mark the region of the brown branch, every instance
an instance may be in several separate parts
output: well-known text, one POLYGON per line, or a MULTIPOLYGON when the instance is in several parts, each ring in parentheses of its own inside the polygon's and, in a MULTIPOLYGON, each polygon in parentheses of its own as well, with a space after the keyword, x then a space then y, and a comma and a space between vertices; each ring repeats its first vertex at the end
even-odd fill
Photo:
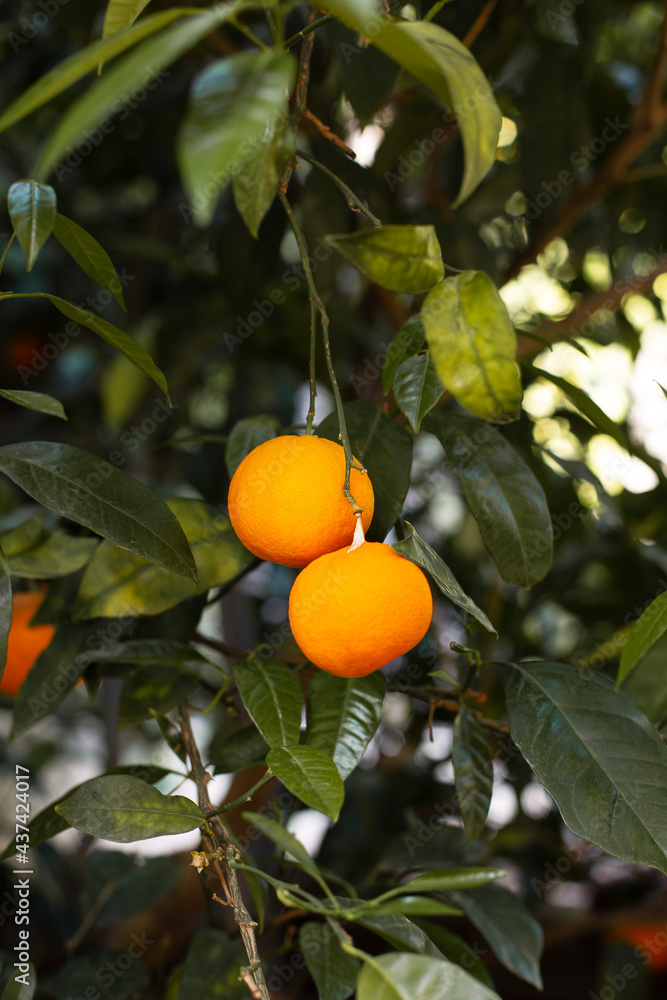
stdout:
POLYGON ((301 117, 304 118, 314 124, 322 136, 342 150, 346 155, 352 159, 356 159, 356 153, 338 136, 334 133, 308 109, 304 108, 301 113, 301 117))
POLYGON ((462 44, 469 49, 474 43, 479 35, 486 25, 497 4, 497 0, 488 0, 488 1, 463 39, 462 44))

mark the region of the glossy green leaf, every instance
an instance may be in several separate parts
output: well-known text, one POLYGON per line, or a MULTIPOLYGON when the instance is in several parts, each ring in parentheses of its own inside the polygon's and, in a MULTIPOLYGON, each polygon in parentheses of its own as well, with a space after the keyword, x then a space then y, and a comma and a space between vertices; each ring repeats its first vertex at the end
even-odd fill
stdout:
POLYGON ((118 729, 122 730, 151 718, 152 710, 163 713, 168 711, 187 699, 199 683, 200 677, 197 672, 181 664, 166 662, 143 665, 130 672, 124 679, 120 699, 118 721, 118 729))
POLYGON ((512 892, 499 886, 489 885, 466 892, 453 892, 453 897, 464 910, 471 921, 485 937, 499 961, 514 974, 541 990, 542 982, 539 965, 543 947, 543 934, 540 925, 532 916, 521 899, 512 892))
POLYGON ((583 390, 557 375, 535 366, 530 366, 530 370, 559 388, 564 394, 594 425, 601 433, 609 435, 622 447, 629 451, 630 446, 627 438, 621 427, 606 414, 583 390))
POLYGON ((506 695, 512 737, 538 778, 554 798, 568 827, 579 837, 624 860, 649 865, 667 874, 667 749, 654 728, 623 691, 616 691, 611 681, 588 670, 559 663, 533 661, 513 664, 506 695))
POLYGON ((337 769, 330 757, 322 751, 305 745, 295 745, 271 750, 266 759, 267 765, 285 787, 307 805, 322 812, 335 821, 338 815, 344 799, 344 789, 343 782, 337 769))
POLYGON ((259 813, 245 812, 242 816, 251 826, 255 827, 278 847, 300 864, 304 871, 308 873, 314 880, 321 884, 323 880, 317 865, 308 853, 303 845, 294 835, 278 822, 259 813))
MULTIPOLYGON (((415 923, 402 913, 380 913, 364 909, 350 914, 350 919, 376 934, 397 949, 427 955, 439 959, 443 957, 435 945, 424 931, 415 923)), ((350 899, 342 901, 352 908, 358 907, 359 901, 350 899)))
POLYGON ((7 642, 12 620, 12 610, 13 600, 11 582, 11 574, 9 566, 4 550, 0 544, 0 677, 1 679, 6 664, 7 642))
POLYGON ((402 894, 420 892, 447 892, 458 889, 470 889, 504 877, 507 873, 499 869, 470 866, 465 868, 456 868, 440 871, 432 871, 415 877, 393 890, 389 890, 388 897, 402 894))
POLYGON ((378 671, 362 678, 341 678, 319 670, 310 682, 307 695, 307 744, 323 751, 333 759, 343 780, 354 770, 380 723, 386 686, 383 675, 378 671))
POLYGON ((422 21, 391 21, 382 13, 374 0, 325 0, 322 7, 371 40, 373 44, 426 86, 456 115, 464 149, 464 169, 462 183, 454 205, 458 205, 472 193, 494 162, 501 123, 501 114, 489 83, 469 49, 456 37, 435 23, 422 21))
MULTIPOLYGON (((56 812, 55 807, 71 796, 84 783, 81 783, 70 790, 63 796, 40 811, 29 823, 30 847, 35 847, 69 828, 70 824, 60 815, 56 812)), ((127 774, 141 779, 150 783, 155 784, 170 773, 169 769, 160 768, 150 765, 139 764, 115 767, 106 772, 106 774, 127 774)), ((0 860, 5 860, 14 855, 17 841, 13 839, 0 855, 0 860)))
POLYGON ((246 1000, 249 994, 247 985, 239 980, 240 970, 248 965, 248 960, 244 951, 220 930, 212 927, 204 927, 197 930, 191 940, 184 967, 177 1000, 246 1000))
POLYGON ((428 412, 434 407, 445 391, 436 372, 433 360, 429 354, 423 354, 408 359, 400 365, 394 377, 393 390, 397 405, 408 418, 413 429, 418 432, 422 421, 428 412))
POLYGON ((346 1000, 354 992, 361 966, 359 960, 348 954, 343 950, 336 934, 329 924, 310 921, 303 924, 300 929, 298 939, 299 948, 305 959, 308 970, 316 986, 320 1000, 346 1000))
POLYGON ((302 688, 295 674, 286 663, 275 659, 261 660, 255 662, 241 661, 234 666, 233 675, 242 700, 252 720, 271 748, 294 745, 299 742, 303 700, 302 688))
POLYGON ((378 956, 365 963, 358 983, 356 1000, 434 1000, 441 997, 447 1000, 499 1000, 498 995, 471 976, 460 967, 442 959, 399 952, 378 956))
POLYGON ((72 220, 58 213, 53 228, 53 234, 86 275, 106 289, 112 294, 120 306, 125 309, 122 287, 112 262, 105 250, 94 237, 72 220))
MULTIPOLYGON (((97 41, 58 64, 19 96, 0 116, 0 133, 52 99, 89 73, 96 70, 100 62, 114 57, 175 20, 192 14, 189 8, 175 8, 146 18, 135 25, 118 33, 113 37, 97 41)), ((147 63, 143 62, 144 72, 147 63)))
POLYGON ((28 963, 28 971, 17 967, 6 983, 1 995, 0 1000, 32 1000, 37 988, 37 976, 35 968, 32 963, 28 963))
POLYGON ((414 294, 427 291, 435 286, 444 277, 444 267, 439 243, 433 226, 413 226, 390 225, 350 234, 331 234, 324 237, 324 242, 336 250, 358 270, 372 281, 394 291, 414 294))
POLYGON ((150 0, 108 0, 103 26, 102 37, 105 38, 124 28, 131 26, 150 0))
POLYGON ((470 615, 485 629, 492 634, 498 634, 485 614, 462 589, 444 561, 417 533, 414 528, 409 522, 405 522, 409 532, 407 537, 393 544, 393 548, 402 555, 419 566, 431 576, 441 591, 450 601, 470 615))
POLYGON ((469 507, 478 524, 485 545, 495 561, 502 576, 507 582, 528 588, 543 578, 551 565, 553 535, 551 519, 544 490, 526 463, 496 428, 463 414, 438 412, 429 415, 425 429, 436 435, 446 451, 449 460, 459 474, 469 507))
MULTIPOLYGON (((353 454, 366 468, 373 484, 375 496, 375 506, 373 520, 365 538, 370 541, 382 541, 400 515, 409 489, 412 457, 412 438, 406 429, 389 418, 378 405, 368 400, 358 400, 344 405, 345 418, 353 454)), ((336 414, 332 412, 319 426, 317 432, 319 436, 338 442, 339 426, 336 414)))
POLYGON ((467 271, 444 281, 430 292, 423 304, 421 313, 430 350, 439 378, 460 404, 477 416, 494 423, 505 423, 519 418, 522 393, 520 371, 515 359, 517 346, 515 329, 495 286, 486 273, 478 271, 467 271))
POLYGON ((95 913, 94 927, 102 927, 112 925, 151 909, 172 892, 180 880, 180 866, 175 857, 140 858, 124 852, 107 850, 89 854, 86 860, 81 886, 81 907, 85 913, 95 913))
POLYGON ((418 353, 423 347, 426 336, 425 330, 421 316, 417 314, 409 318, 399 329, 388 348, 382 371, 382 385, 384 394, 387 395, 392 388, 396 372, 403 363, 418 353))
POLYGON ((268 120, 266 134, 262 136, 254 155, 241 170, 233 174, 233 191, 236 205, 251 234, 257 239, 260 226, 275 198, 281 176, 296 154, 296 146, 294 132, 287 119, 284 113, 268 120))
POLYGON ((165 796, 151 785, 137 778, 125 775, 98 776, 84 783, 71 795, 54 809, 72 826, 92 836, 119 843, 126 843, 149 838, 186 832, 204 824, 204 815, 194 801, 180 795, 165 796))
MULTIPOLYGON (((483 960, 477 952, 475 944, 471 947, 457 934, 442 926, 424 918, 418 917, 414 920, 437 946, 443 956, 451 962, 461 966, 467 972, 484 985, 493 988, 493 982, 483 960)), ((486 949, 482 949, 486 955, 486 949)))
POLYGON ((257 446, 275 437, 279 428, 279 422, 274 416, 258 415, 251 417, 243 418, 235 424, 229 435, 225 452, 225 461, 229 477, 231 479, 242 460, 257 446))
POLYGON ((619 668, 617 678, 617 686, 621 684, 635 668, 648 651, 667 631, 667 593, 663 592, 654 599, 633 625, 627 637, 621 653, 619 668))
POLYGON ((377 907, 373 907, 372 912, 383 914, 402 914, 409 917, 418 916, 461 916, 461 910, 426 896, 403 895, 382 902, 377 907))
MULTIPOLYGON (((104 44, 111 46, 127 34, 144 28, 143 38, 176 18, 186 18, 149 39, 103 73, 69 108, 49 137, 32 172, 33 176, 42 179, 60 166, 59 161, 67 152, 70 145, 75 145, 85 129, 92 129, 110 119, 109 113, 114 113, 127 102, 128 90, 137 85, 146 86, 152 91, 160 83, 162 70, 231 16, 240 4, 230 3, 225 5, 217 4, 209 10, 193 15, 192 8, 179 8, 169 13, 173 16, 155 26, 151 17, 144 18, 130 28, 116 33, 101 43, 95 67, 100 63, 104 44), (151 30, 144 30, 148 24, 151 30)), ((87 51, 94 51, 92 45, 87 51)))
POLYGON ((227 735, 223 732, 221 736, 214 737, 208 754, 210 762, 214 765, 217 774, 224 773, 234 773, 264 762, 266 756, 270 748, 261 734, 254 725, 247 725, 227 735))
POLYGON ((185 536, 176 518, 163 501, 146 486, 107 462, 70 445, 38 441, 0 447, 0 470, 43 506, 87 527, 137 556, 193 580, 197 579, 196 567, 185 536))
POLYGON ((98 648, 82 651, 77 660, 84 664, 109 662, 121 664, 126 663, 149 666, 164 664, 178 665, 193 662, 204 663, 211 662, 193 646, 170 639, 137 639, 102 645, 98 648))
POLYGON ((471 844, 482 831, 487 817, 493 789, 493 763, 487 733, 485 729, 466 705, 462 704, 455 720, 453 734, 452 758, 455 774, 455 785, 464 826, 467 843, 471 844))
POLYGON ((189 597, 204 593, 211 588, 228 583, 254 560, 234 534, 227 518, 215 508, 199 500, 175 497, 167 502, 167 507, 175 514, 189 544, 197 568, 198 582, 193 582, 184 576, 153 565, 106 542, 101 544, 87 568, 79 589, 74 607, 74 619, 85 619, 97 616, 112 617, 127 615, 159 614, 189 597))
POLYGON ((41 393, 25 390, 0 390, 0 397, 4 398, 20 406, 50 415, 64 420, 68 419, 63 407, 59 400, 49 395, 41 393))
POLYGON ((37 544, 12 554, 9 558, 11 572, 18 576, 30 579, 51 579, 71 574, 81 569, 89 562, 99 543, 97 538, 75 537, 60 531, 47 533, 45 538, 37 544))
POLYGON ((51 233, 56 219, 57 209, 56 194, 52 187, 33 180, 22 180, 11 185, 7 197, 8 213, 18 240, 25 254, 28 272, 32 269, 39 252, 51 233))
POLYGON ((207 225, 211 220, 219 195, 235 174, 244 169, 261 148, 264 138, 286 115, 286 93, 292 86, 296 73, 296 62, 292 54, 268 50, 263 52, 238 53, 210 63, 194 80, 191 91, 189 109, 180 131, 177 150, 181 174, 192 205, 194 218, 199 225, 207 225))

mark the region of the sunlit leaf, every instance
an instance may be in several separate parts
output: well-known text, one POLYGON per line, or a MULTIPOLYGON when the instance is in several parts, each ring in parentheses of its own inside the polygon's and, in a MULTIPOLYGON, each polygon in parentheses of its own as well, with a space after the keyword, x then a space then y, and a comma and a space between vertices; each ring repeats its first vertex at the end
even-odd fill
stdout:
POLYGON ((324 242, 335 249, 369 279, 393 291, 412 293, 428 291, 443 278, 444 268, 440 248, 434 228, 430 226, 409 226, 389 225, 357 233, 337 235, 331 234, 324 237, 324 242))
POLYGON ((41 248, 51 233, 56 220, 57 210, 56 194, 52 187, 33 180, 22 180, 11 185, 7 198, 9 216, 20 245, 25 253, 28 272, 32 269, 41 248))

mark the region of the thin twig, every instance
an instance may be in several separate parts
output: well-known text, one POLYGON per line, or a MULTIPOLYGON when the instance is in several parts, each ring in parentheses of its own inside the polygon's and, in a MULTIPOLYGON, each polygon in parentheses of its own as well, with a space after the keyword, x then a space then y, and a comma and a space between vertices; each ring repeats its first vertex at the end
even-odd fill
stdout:
POLYGON ((331 21, 335 20, 334 15, 328 14, 307 24, 303 29, 286 40, 283 44, 283 49, 287 50, 293 45, 300 41, 305 37, 331 21))
MULTIPOLYGON (((308 33, 304 30, 305 37, 300 52, 293 116, 293 125, 295 140, 302 115, 306 104, 310 73, 310 64, 312 56, 314 41, 314 36, 313 32, 308 33)), ((281 183, 280 188, 283 193, 287 191, 290 178, 295 164, 294 160, 286 167, 281 183)), ((311 8, 306 28, 316 22, 316 10, 311 8)))
POLYGON ((472 46, 483 29, 486 25, 497 3, 497 0, 488 0, 488 1, 463 39, 463 45, 468 48, 472 46))
POLYGON ((334 133, 308 109, 304 108, 300 116, 314 124, 322 136, 342 150, 348 157, 354 160, 356 159, 356 153, 338 136, 334 133))
POLYGON ((268 770, 252 787, 236 799, 229 803, 227 803, 210 814, 205 818, 209 819, 215 816, 221 815, 237 807, 250 800, 255 792, 272 780, 275 776, 268 770))
POLYGON ((374 226, 379 227, 382 225, 381 220, 375 216, 345 182, 326 166, 304 151, 297 149, 297 155, 317 168, 332 180, 343 194, 347 200, 348 206, 351 210, 364 214, 374 226))

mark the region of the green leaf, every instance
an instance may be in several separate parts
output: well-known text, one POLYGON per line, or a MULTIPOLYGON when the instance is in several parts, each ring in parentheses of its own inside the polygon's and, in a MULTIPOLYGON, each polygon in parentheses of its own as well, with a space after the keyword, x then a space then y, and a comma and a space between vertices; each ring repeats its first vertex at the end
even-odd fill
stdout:
POLYGON ((428 412, 434 407, 445 391, 436 372, 433 360, 429 354, 423 354, 408 359, 400 365, 394 377, 393 390, 397 405, 408 418, 414 430, 418 433, 422 421, 428 412))
POLYGON ((124 28, 131 26, 142 11, 147 5, 150 0, 108 0, 101 37, 105 38, 124 28))
POLYGON ((6 662, 8 637, 12 621, 12 611, 13 601, 10 568, 3 548, 0 544, 0 680, 3 674, 6 662))
POLYGON ((253 658, 256 662, 241 661, 234 666, 233 675, 242 700, 252 720, 270 747, 274 748, 298 744, 303 704, 303 693, 298 679, 288 665, 279 660, 271 659, 263 661, 253 658))
POLYGON ((81 884, 81 908, 84 913, 96 913, 93 926, 100 927, 112 925, 151 909, 172 892, 180 879, 180 866, 174 857, 162 857, 141 859, 125 852, 104 850, 87 856, 81 884))
POLYGON ((424 325, 421 316, 417 314, 409 318, 399 329, 389 346, 382 370, 382 381, 383 391, 386 396, 392 388, 396 372, 403 363, 418 353, 423 347, 426 336, 424 325))
POLYGON ((53 230, 57 212, 56 194, 52 187, 38 183, 34 180, 22 180, 11 185, 7 198, 8 212, 16 235, 26 257, 28 272, 32 269, 40 250, 53 230))
POLYGON ((506 693, 511 735, 537 777, 554 798, 570 831, 624 860, 649 865, 667 874, 667 750, 655 729, 624 693, 614 689, 613 683, 591 671, 553 662, 532 661, 513 664, 506 693))
POLYGON ((324 752, 333 759, 343 780, 354 770, 381 721, 385 687, 385 679, 379 671, 362 678, 341 678, 319 670, 310 682, 307 695, 307 744, 324 752))
POLYGON ((308 970, 316 986, 320 1000, 347 1000, 353 993, 358 979, 361 963, 343 950, 334 929, 327 924, 310 921, 303 924, 299 930, 298 945, 305 959, 308 970))
POLYGON ((248 986, 239 980, 240 970, 249 963, 245 952, 221 931, 211 927, 205 927, 197 930, 192 938, 185 963, 177 1000, 216 1000, 246 1000, 248 993, 248 986))
POLYGON ((32 963, 28 963, 28 969, 27 973, 19 968, 16 968, 15 972, 8 980, 3 990, 0 1000, 32 1000, 37 987, 37 976, 36 971, 32 963), (27 978, 27 985, 25 981, 27 978))
POLYGON ((440 925, 420 918, 415 921, 420 927, 432 940, 436 944, 442 955, 450 961, 462 967, 472 976, 490 988, 494 986, 487 969, 479 955, 474 944, 470 947, 461 937, 440 925))
POLYGON ((458 889, 468 889, 476 887, 506 876, 507 872, 497 869, 471 866, 464 868, 456 868, 440 871, 434 871, 419 875, 393 890, 389 890, 388 897, 408 893, 413 894, 417 892, 447 892, 458 889))
POLYGON ((301 842, 289 831, 279 823, 268 817, 258 813, 244 812, 243 817, 252 827, 256 827, 260 832, 301 865, 304 871, 320 884, 324 882, 318 867, 301 842))
POLYGON ((87 527, 137 556, 193 580, 197 579, 196 567, 185 536, 176 518, 163 501, 146 486, 108 463, 71 445, 35 441, 0 447, 0 470, 44 507, 87 527))
POLYGON ((417 533, 414 528, 409 522, 405 522, 409 532, 407 537, 393 544, 393 548, 400 554, 425 570, 433 579, 441 591, 450 601, 470 615, 485 629, 492 634, 497 635, 496 631, 485 614, 462 589, 445 562, 417 533))
POLYGON ((111 662, 120 664, 125 663, 148 666, 163 665, 179 665, 192 662, 211 663, 205 656, 192 646, 170 639, 139 639, 105 645, 81 653, 77 659, 83 664, 111 662))
POLYGON ((201 678, 197 672, 180 664, 167 662, 153 664, 145 664, 137 668, 125 677, 120 698, 118 721, 119 731, 140 723, 150 718, 153 710, 163 713, 185 701, 198 685, 201 678))
POLYGON ((493 763, 487 733, 481 723, 477 721, 468 707, 462 704, 455 720, 453 734, 452 758, 455 772, 455 785, 468 845, 472 843, 483 830, 492 796, 493 784, 493 763))
POLYGON ((112 124, 110 115, 128 101, 128 91, 135 85, 152 84, 151 90, 160 82, 160 71, 234 14, 240 3, 230 3, 226 5, 217 4, 209 10, 193 15, 192 8, 179 8, 162 14, 144 18, 130 28, 121 31, 90 47, 84 52, 95 56, 91 69, 95 69, 107 57, 107 49, 122 51, 130 46, 123 44, 131 35, 133 44, 178 18, 185 19, 146 41, 134 51, 105 71, 102 76, 88 86, 77 100, 70 106, 49 137, 32 172, 37 179, 44 179, 68 150, 68 146, 76 144, 85 129, 112 124))
POLYGON ((358 270, 372 281, 393 291, 416 294, 427 291, 443 279, 444 271, 440 247, 433 226, 412 226, 390 225, 350 234, 331 234, 324 237, 324 243, 336 250, 358 270))
POLYGON ((260 52, 239 53, 214 61, 198 74, 192 85, 189 109, 180 131, 177 152, 181 174, 192 205, 195 221, 202 226, 210 222, 220 193, 229 181, 253 159, 267 136, 286 115, 286 91, 292 87, 296 73, 295 58, 290 54, 269 50, 260 52))
POLYGON ((112 294, 120 306, 125 309, 122 287, 110 258, 98 241, 79 225, 58 212, 53 229, 54 235, 75 262, 79 265, 86 275, 106 289, 112 294))
POLYGON ((421 313, 429 346, 439 378, 461 405, 476 415, 493 423, 505 423, 518 419, 522 395, 520 371, 515 359, 517 346, 515 329, 495 286, 486 273, 478 271, 467 271, 444 281, 430 292, 423 304, 421 313))
POLYGON ((542 984, 539 963, 543 948, 543 935, 541 927, 531 915, 523 902, 513 893, 499 886, 489 885, 471 891, 452 894, 472 922, 485 937, 499 961, 514 974, 541 990, 542 984))
POLYGON ((0 390, 0 396, 16 404, 48 415, 57 417, 64 420, 68 419, 60 401, 49 395, 32 391, 22 390, 0 390))
POLYGON ((432 22, 390 21, 372 0, 325 0, 322 6, 350 27, 355 29, 427 87, 456 115, 464 149, 464 169, 461 187, 453 206, 458 205, 472 193, 494 162, 501 123, 501 114, 489 83, 468 48, 452 34, 432 22))
POLYGON ((442 959, 399 952, 379 956, 368 960, 364 965, 358 984, 356 996, 357 1000, 434 1000, 437 996, 450 1000, 499 1000, 498 995, 468 974, 460 967, 442 959))
POLYGON ((627 637, 621 653, 619 668, 616 684, 619 685, 625 680, 648 651, 667 631, 667 593, 663 592, 655 598, 633 625, 627 637))
MULTIPOLYGON (((19 96, 0 116, 0 133, 22 119, 97 68, 101 61, 110 59, 176 19, 191 15, 191 10, 187 8, 175 8, 144 19, 135 26, 117 33, 114 37, 97 41, 58 64, 19 96)), ((143 62, 144 71, 148 62, 143 62)))
POLYGON ((0 533, 0 542, 8 559, 12 559, 19 554, 31 549, 44 542, 50 537, 50 533, 43 525, 38 517, 30 517, 14 526, 0 533))
POLYGON ((99 543, 97 538, 75 537, 60 531, 45 533, 45 537, 37 544, 12 554, 9 558, 11 572, 18 576, 30 579, 51 579, 75 573, 84 567, 90 560, 99 543))
POLYGON ((188 498, 172 498, 165 504, 175 515, 192 553, 197 570, 198 582, 193 582, 182 575, 154 565, 105 541, 99 546, 84 574, 74 606, 74 619, 81 620, 97 616, 108 617, 161 613, 189 597, 204 593, 211 588, 227 584, 252 562, 254 557, 243 547, 233 532, 226 516, 202 501, 188 498))
POLYGON ((225 455, 225 462, 230 480, 243 459, 257 446, 275 437, 279 427, 279 422, 276 417, 262 415, 240 419, 232 429, 228 437, 225 455))
POLYGON ((619 425, 614 421, 580 388, 570 383, 559 376, 540 368, 533 366, 529 366, 530 370, 535 374, 557 386, 564 394, 594 425, 601 433, 609 435, 622 447, 627 450, 632 449, 625 434, 619 425))
POLYGON ((323 751, 304 745, 272 749, 266 758, 267 765, 285 787, 307 805, 322 812, 335 821, 338 815, 344 799, 344 785, 335 764, 323 751))
POLYGON ((283 115, 269 119, 266 132, 261 139, 254 155, 245 165, 243 170, 233 173, 233 191, 236 205, 251 234, 257 239, 260 225, 273 203, 281 176, 296 154, 296 146, 294 132, 288 123, 287 116, 283 115))
POLYGON ((436 435, 446 451, 449 460, 459 473, 469 507, 478 524, 485 545, 495 561, 502 576, 507 582, 528 588, 545 576, 551 564, 553 533, 546 497, 540 484, 524 460, 511 446, 497 429, 463 414, 438 412, 430 415, 425 429, 436 435))
POLYGON ((140 779, 124 775, 97 777, 83 783, 72 795, 54 808, 71 826, 93 836, 119 843, 126 843, 149 838, 186 832, 202 825, 205 820, 200 808, 188 798, 178 795, 167 796, 140 779))
POLYGON ((254 725, 249 725, 237 730, 228 735, 223 731, 220 737, 214 737, 209 750, 209 760, 214 766, 217 774, 241 771, 255 765, 263 763, 270 748, 261 734, 254 725))
POLYGON ((372 907, 372 912, 383 914, 402 914, 406 916, 461 916, 461 910, 426 896, 414 896, 406 895, 390 899, 382 902, 376 907, 372 907))
MULTIPOLYGON (((367 400, 358 400, 344 405, 345 418, 353 454, 366 468, 374 488, 375 498, 374 516, 366 537, 368 541, 382 541, 400 515, 410 484, 412 453, 412 438, 407 430, 387 416, 378 405, 367 400)), ((333 412, 319 425, 317 432, 319 436, 338 442, 339 428, 337 415, 333 412)))
MULTIPOLYGON (((81 783, 39 812, 29 823, 30 847, 35 847, 69 828, 70 824, 56 812, 55 807, 69 798, 84 783, 81 783)), ((126 774, 137 777, 141 776, 144 781, 154 784, 171 773, 168 769, 160 768, 146 764, 140 764, 116 767, 109 770, 105 774, 126 774)), ((13 839, 0 855, 0 860, 5 860, 15 854, 17 840, 13 839)))
MULTIPOLYGON (((362 909, 358 912, 350 912, 350 919, 381 937, 394 947, 402 951, 407 950, 439 959, 443 957, 426 933, 406 916, 401 913, 380 913, 362 909)), ((359 900, 342 900, 352 908, 358 906, 359 900)))

